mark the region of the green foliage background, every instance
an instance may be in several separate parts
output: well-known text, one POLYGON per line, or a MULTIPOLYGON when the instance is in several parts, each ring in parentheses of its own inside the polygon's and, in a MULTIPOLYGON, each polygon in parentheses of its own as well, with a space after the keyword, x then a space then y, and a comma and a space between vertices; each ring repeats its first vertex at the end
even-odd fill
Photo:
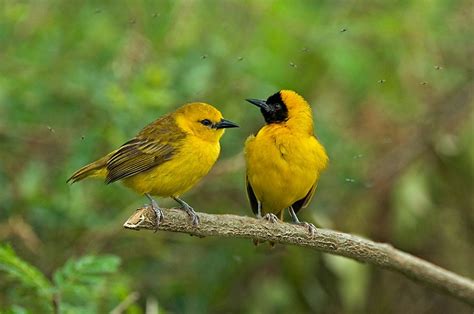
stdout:
MULTIPOLYGON (((200 239, 179 234, 125 231, 121 223, 146 200, 118 184, 108 186, 93 180, 69 186, 64 182, 74 170, 122 144, 149 122, 189 101, 206 101, 218 107, 228 119, 238 122, 242 128, 229 130, 222 140, 222 157, 210 175, 184 197, 197 211, 250 215, 244 191, 244 168, 241 152, 245 138, 264 123, 257 110, 242 100, 246 98, 264 98, 282 88, 295 89, 313 105, 317 134, 332 159, 329 170, 322 177, 313 204, 303 212, 304 220, 317 221, 323 226, 384 241, 465 276, 474 277, 474 243, 473 178, 474 169, 473 120, 473 10, 471 1, 210 1, 0 1, 0 240, 13 246, 2 246, 0 257, 0 309, 21 313, 53 310, 49 298, 59 294, 62 312, 106 313, 136 291, 140 297, 127 309, 128 313, 143 313, 155 303, 165 313, 471 313, 469 307, 392 273, 348 260, 293 247, 254 247, 251 241, 214 238, 200 239)), ((168 200, 161 200, 163 206, 175 206, 168 200)))

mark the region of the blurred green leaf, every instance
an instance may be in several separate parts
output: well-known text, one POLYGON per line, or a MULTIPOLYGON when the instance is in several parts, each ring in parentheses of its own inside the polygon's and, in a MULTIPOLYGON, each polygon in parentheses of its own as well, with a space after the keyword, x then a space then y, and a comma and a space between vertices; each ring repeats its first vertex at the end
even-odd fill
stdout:
POLYGON ((69 259, 64 266, 60 268, 54 273, 53 280, 56 285, 58 292, 61 296, 61 305, 65 310, 66 313, 74 313, 81 312, 85 313, 98 311, 97 307, 105 288, 107 277, 112 274, 116 273, 120 264, 120 260, 118 257, 109 255, 101 256, 87 256, 76 259, 69 259))
POLYGON ((95 285, 102 281, 105 276, 116 272, 120 264, 120 259, 115 256, 107 256, 87 256, 76 259, 71 259, 67 261, 65 265, 57 270, 54 275, 54 281, 57 286, 61 288, 67 285, 79 285, 90 286, 95 285))
POLYGON ((0 270, 6 272, 9 276, 17 281, 22 285, 26 287, 33 288, 41 298, 51 299, 53 290, 53 286, 50 282, 38 269, 19 258, 11 247, 7 245, 0 245, 0 270))

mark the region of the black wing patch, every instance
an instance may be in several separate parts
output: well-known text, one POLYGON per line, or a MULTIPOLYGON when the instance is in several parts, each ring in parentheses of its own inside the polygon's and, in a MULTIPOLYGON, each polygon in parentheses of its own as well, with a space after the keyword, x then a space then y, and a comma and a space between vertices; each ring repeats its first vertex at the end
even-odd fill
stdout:
POLYGON ((292 204, 292 207, 295 213, 296 214, 301 208, 305 208, 309 203, 311 200, 313 196, 317 186, 317 182, 316 182, 309 191, 306 196, 301 199, 297 201, 292 204))
POLYGON ((258 213, 258 201, 255 195, 250 183, 248 179, 248 177, 246 177, 246 185, 247 195, 253 212, 256 216, 258 213))

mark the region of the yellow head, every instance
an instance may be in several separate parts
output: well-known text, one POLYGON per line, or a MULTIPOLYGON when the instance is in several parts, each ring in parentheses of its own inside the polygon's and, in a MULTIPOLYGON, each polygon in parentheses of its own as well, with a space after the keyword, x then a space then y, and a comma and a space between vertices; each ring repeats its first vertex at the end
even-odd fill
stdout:
POLYGON ((178 126, 186 133, 197 137, 203 140, 211 142, 218 142, 224 133, 224 129, 238 127, 238 125, 228 120, 223 119, 222 114, 217 109, 210 105, 205 103, 190 103, 177 109, 173 114, 173 115, 178 126))
POLYGON ((309 132, 313 133, 313 124, 312 113, 310 105, 306 102, 304 98, 295 92, 290 90, 281 90, 268 98, 267 100, 247 99, 247 101, 259 107, 264 118, 267 124, 285 124, 291 127, 301 128, 309 132))

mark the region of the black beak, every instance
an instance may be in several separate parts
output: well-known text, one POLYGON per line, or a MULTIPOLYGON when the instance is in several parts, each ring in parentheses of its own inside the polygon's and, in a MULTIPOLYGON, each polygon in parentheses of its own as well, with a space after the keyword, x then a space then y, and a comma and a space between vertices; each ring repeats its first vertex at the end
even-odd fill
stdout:
POLYGON ((221 121, 215 125, 216 130, 217 129, 230 128, 240 127, 238 125, 233 122, 230 121, 225 119, 221 119, 221 121))
POLYGON ((256 106, 265 111, 269 111, 270 108, 269 107, 266 102, 266 100, 252 99, 247 99, 245 100, 252 104, 256 106))

